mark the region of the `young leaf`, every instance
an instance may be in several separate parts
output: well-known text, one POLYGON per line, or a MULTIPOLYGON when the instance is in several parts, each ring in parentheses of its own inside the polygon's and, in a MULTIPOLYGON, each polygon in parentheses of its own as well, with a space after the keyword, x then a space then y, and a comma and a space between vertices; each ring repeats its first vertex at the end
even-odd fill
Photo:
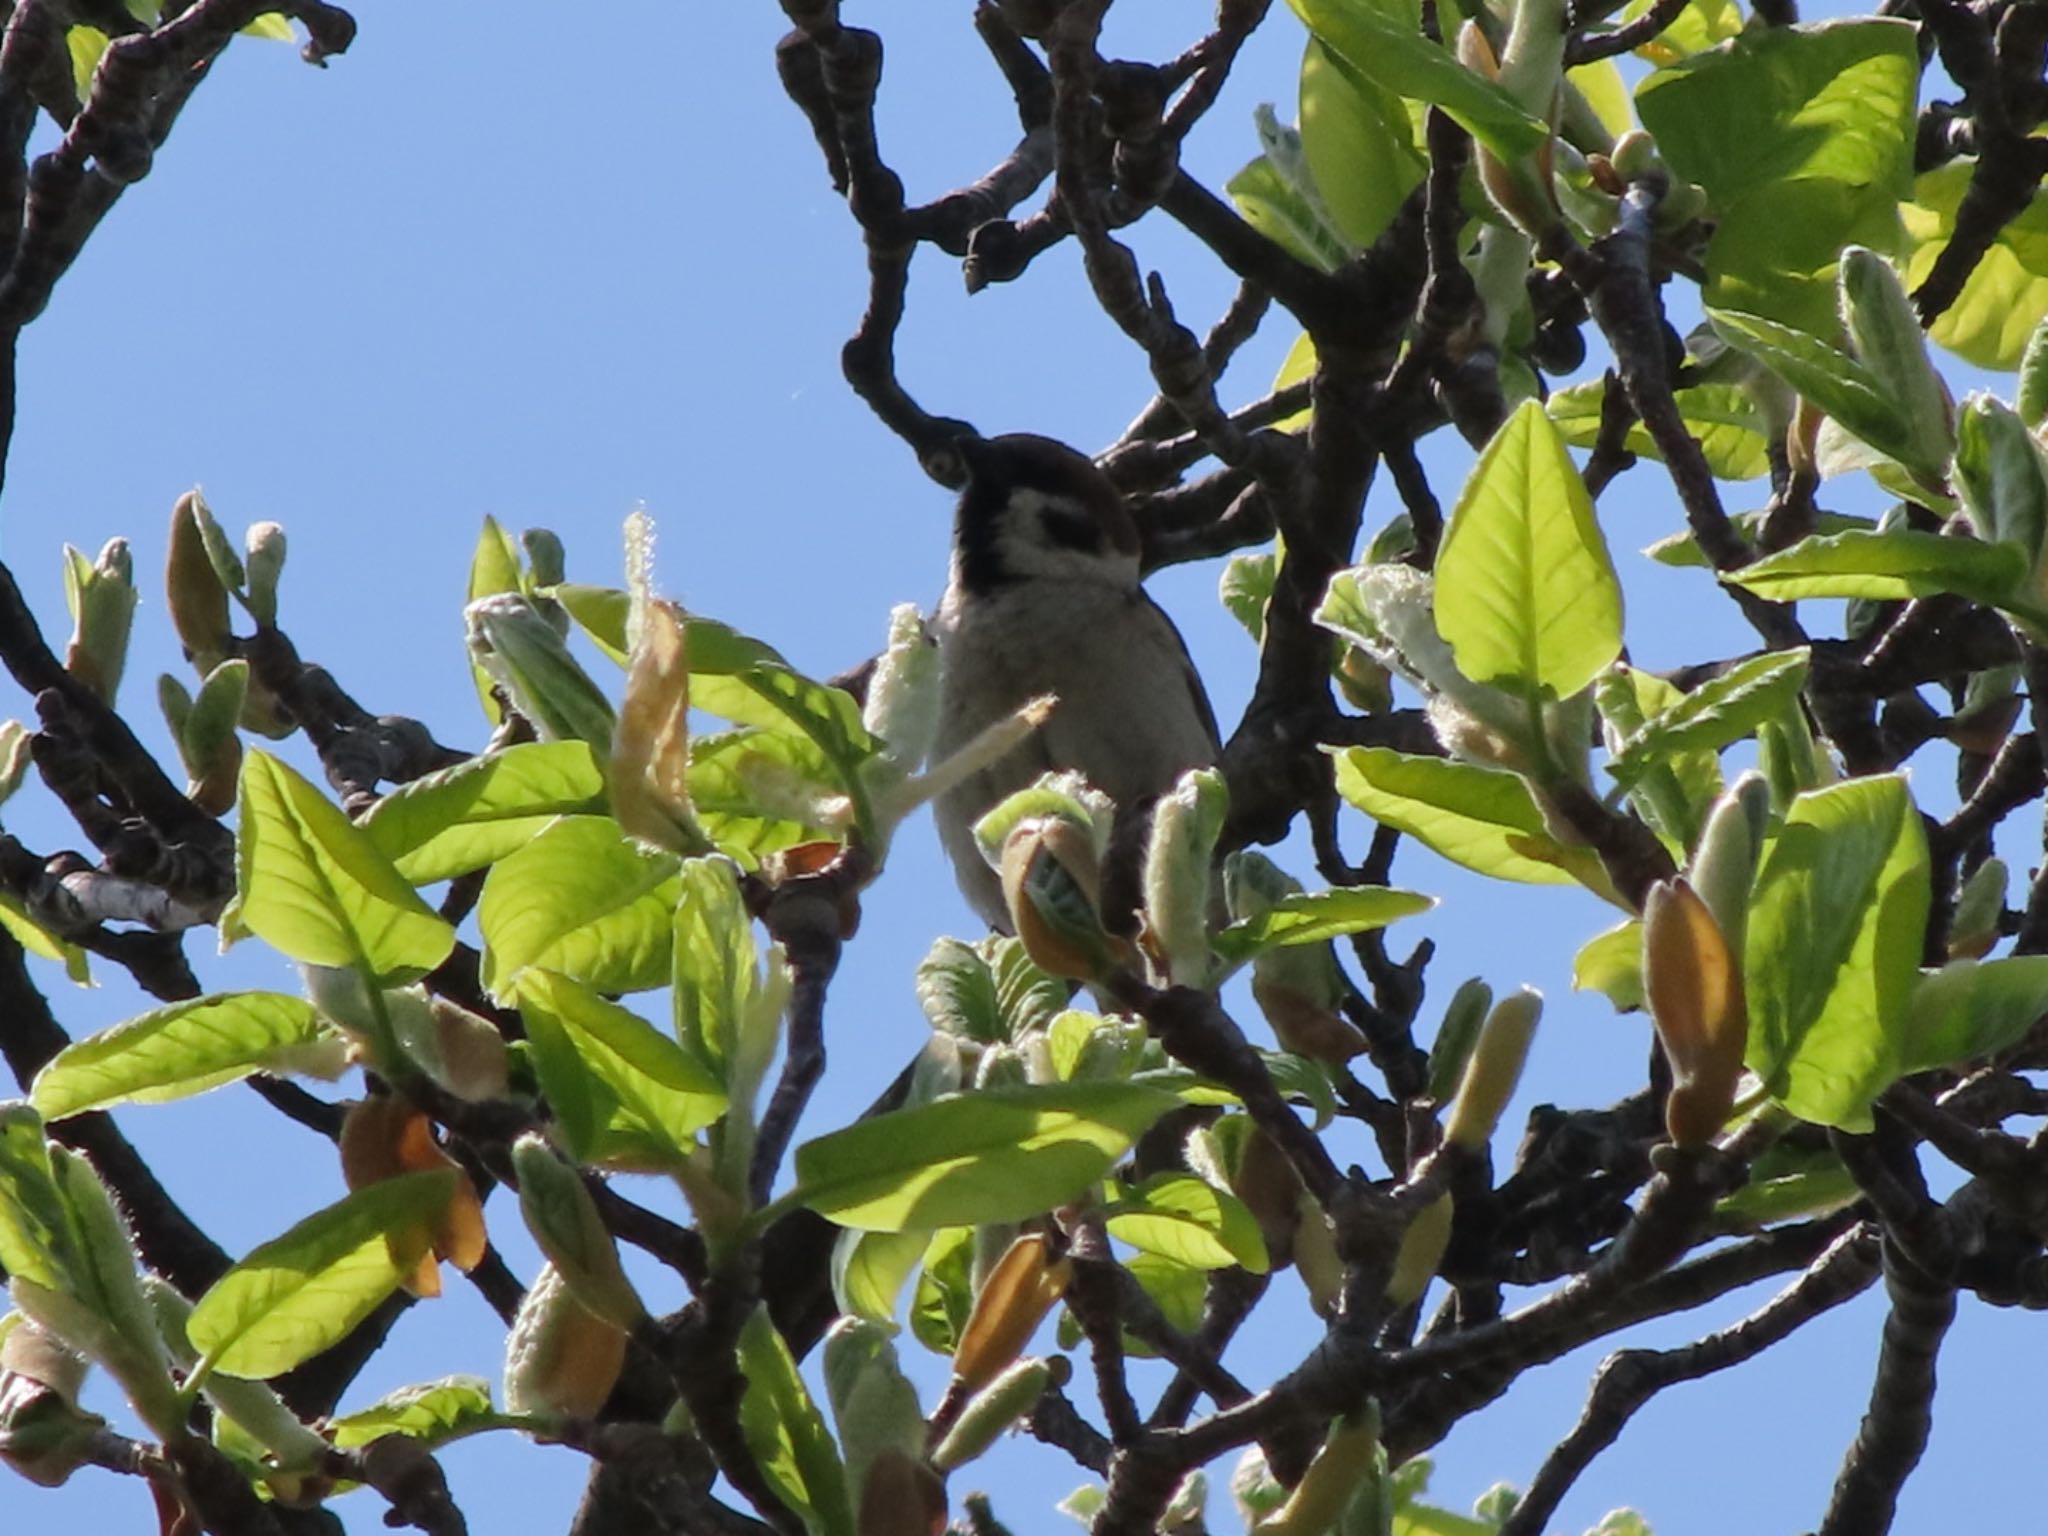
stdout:
MULTIPOLYGON (((471 561, 465 603, 501 593, 515 593, 521 590, 521 568, 517 551, 511 539, 493 517, 486 515, 471 561)), ((471 667, 474 684, 488 720, 495 726, 504 718, 490 675, 472 660, 471 667)))
POLYGON ((1459 670, 1471 680, 1564 699, 1580 691, 1620 653, 1622 602, 1620 588, 1587 492, 1558 431, 1535 401, 1524 402, 1487 445, 1449 521, 1435 568, 1435 610, 1438 629, 1455 653, 1459 670))
POLYGON ((729 865, 719 858, 687 860, 680 870, 681 892, 673 923, 673 996, 675 1037, 719 1078, 727 1078, 736 1052, 740 1030, 756 986, 758 957, 748 913, 729 865))
POLYGON ((1400 98, 1370 82, 1312 36, 1304 54, 1300 79, 1299 113, 1302 148, 1322 202, 1354 251, 1369 248, 1422 177, 1425 169, 1415 151, 1410 120, 1400 98))
POLYGON ((0 892, 0 929, 8 934, 27 952, 62 964, 69 979, 77 985, 90 986, 92 981, 88 957, 83 948, 52 933, 30 916, 21 900, 11 893, 0 892))
POLYGON ((1123 1192, 1111 1203, 1107 1226, 1111 1235, 1140 1249, 1194 1268, 1210 1270, 1236 1265, 1258 1275, 1269 1268, 1267 1251, 1256 1220, 1237 1197, 1189 1174, 1162 1172, 1123 1192))
POLYGON ((1284 896, 1255 918, 1235 923, 1213 936, 1215 951, 1228 962, 1239 962, 1271 947, 1307 944, 1381 927, 1397 919, 1430 910, 1436 903, 1436 898, 1393 888, 1360 886, 1284 896))
POLYGON ((846 835, 843 817, 834 825, 821 813, 832 808, 838 792, 830 788, 836 772, 826 755, 806 736, 748 726, 691 737, 688 782, 691 803, 701 827, 722 853, 751 870, 762 856, 810 842, 837 841, 846 835), (765 792, 778 784, 800 786, 800 793, 775 796, 765 792))
MULTIPOLYGON (((1677 390, 1674 397, 1689 434, 1698 441, 1711 471, 1718 478, 1734 481, 1755 479, 1769 472, 1768 425, 1752 394, 1737 383, 1707 383, 1677 390)), ((1605 379, 1591 379, 1553 392, 1544 406, 1570 446, 1591 449, 1598 441, 1606 387, 1605 379)), ((1641 457, 1658 460, 1662 457, 1648 431, 1638 419, 1632 423, 1625 439, 1625 448, 1641 457)))
POLYGON ((850 1229, 842 1232, 835 1246, 832 1263, 832 1292, 842 1312, 892 1325, 902 1288, 927 1251, 932 1234, 919 1228, 896 1232, 866 1232, 850 1229))
POLYGON ((579 1161, 626 1162, 633 1166, 670 1167, 689 1155, 697 1131, 716 1120, 726 1106, 722 1088, 704 1064, 653 1025, 567 976, 536 967, 523 974, 516 995, 528 1028, 535 1068, 572 1155, 579 1161))
POLYGON ((1633 785, 1652 766, 1698 750, 1716 751, 1753 733, 1763 722, 1775 718, 1804 685, 1810 653, 1803 648, 1785 652, 1769 652, 1744 662, 1705 683, 1646 721, 1640 729, 1628 734, 1609 763, 1617 784, 1633 785))
POLYGON ((1532 154, 1548 136, 1547 126, 1521 107, 1504 88, 1464 67, 1443 45, 1428 38, 1411 22, 1368 6, 1337 0, 1290 0, 1293 9, 1317 39, 1367 80, 1399 96, 1439 106, 1502 160, 1512 163, 1532 154))
POLYGON ((997 995, 996 977, 988 961, 976 948, 957 939, 940 938, 920 964, 916 974, 916 995, 931 1028, 987 1044, 1003 1038, 1003 1015, 997 995))
POLYGON ((1887 247, 1896 225, 1896 206, 1910 191, 1919 73, 1916 33, 1911 25, 1888 19, 1861 19, 1746 31, 1722 47, 1701 52, 1651 76, 1637 89, 1637 109, 1676 178, 1704 186, 1719 222, 1707 255, 1709 304, 1754 311, 1822 335, 1835 325, 1834 267, 1840 251, 1851 243, 1887 247))
POLYGON ((53 1292, 68 1290, 73 1245, 72 1224, 56 1186, 42 1119, 26 1101, 0 1102, 0 1264, 11 1277, 23 1279, 53 1292))
POLYGON ((298 997, 262 991, 209 996, 156 1009, 73 1043, 51 1060, 36 1077, 30 1097, 47 1120, 121 1104, 163 1102, 193 1095, 259 1071, 287 1071, 322 1058, 337 1073, 343 1064, 340 1048, 311 1003, 298 997))
POLYGON ((763 1308, 755 1311, 741 1331, 738 1363, 747 1383, 739 1414, 742 1431, 763 1475, 816 1536, 854 1536, 855 1527, 840 1454, 782 1339, 763 1308))
POLYGON ((681 888, 673 855, 645 853, 624 837, 616 823, 605 817, 563 817, 490 868, 479 902, 478 919, 485 943, 481 980, 496 998, 509 997, 528 968, 545 967, 607 992, 645 990, 666 984, 670 979, 671 922, 681 888))
POLYGON ((1224 189, 1247 224, 1304 264, 1324 272, 1332 271, 1351 255, 1347 244, 1311 187, 1304 187, 1291 178, 1278 157, 1270 150, 1243 167, 1225 183, 1224 189))
POLYGON ((241 778, 236 897, 220 919, 224 945, 252 933, 292 958, 308 964, 355 968, 390 984, 409 981, 441 964, 454 945, 454 930, 423 901, 371 841, 310 783, 269 753, 254 750, 245 757, 241 778))
POLYGON ((1645 1004, 1642 927, 1639 919, 1628 919, 1583 944, 1574 958, 1571 986, 1577 991, 1597 991, 1608 997, 1618 1011, 1640 1010, 1645 1004))
POLYGON ((187 1326, 191 1344, 223 1375, 266 1379, 284 1372, 343 1338, 396 1288, 418 1254, 401 1250, 409 1240, 424 1249, 427 1225, 448 1203, 459 1173, 453 1169, 404 1175, 369 1186, 303 1220, 280 1237, 258 1247, 215 1283, 197 1303, 187 1326))
POLYGON ((421 886, 492 864, 527 844, 558 815, 604 810, 604 773, 591 747, 580 739, 519 744, 474 758, 403 785, 381 799, 359 826, 407 880, 421 886))
POLYGON ((1908 1073, 1980 1061, 2018 1042, 2048 1010, 2048 956, 2012 956, 1983 961, 1963 959, 1921 976, 1913 989, 1902 1046, 1901 1072, 1908 1073))
POLYGON ((1133 1141, 1179 1100, 1160 1088, 1131 1083, 1093 1082, 1039 1085, 958 1095, 864 1120, 798 1148, 796 1200, 843 1226, 880 1231, 1023 1220, 1072 1199, 1096 1182, 1133 1141))
POLYGON ((327 1421, 335 1446, 345 1449, 366 1445, 386 1434, 401 1434, 433 1446, 496 1419, 488 1383, 475 1376, 458 1375, 399 1389, 363 1408, 327 1421))
POLYGON ((1929 859, 1922 822, 1901 777, 1864 777, 1798 796, 1767 855, 1751 902, 1744 964, 1751 1020, 1746 1062, 1787 1109, 1804 1119, 1849 1130, 1869 1129, 1871 1100, 1899 1074, 1925 919, 1930 904, 1929 859))
POLYGON ((1950 591, 1988 605, 2009 605, 2028 568, 2027 557, 2014 546, 1906 529, 1815 535, 1723 576, 1724 580, 1779 602, 1803 598, 1869 598, 1894 601, 1950 591))
MULTIPOLYGON (((1700 550, 1690 531, 1680 531, 1657 540, 1642 551, 1660 564, 1673 568, 1711 569, 1711 564, 1700 550)), ((1848 531, 1868 531, 1876 526, 1871 518, 1821 510, 1816 516, 1814 527, 1817 533, 1827 535, 1848 531)), ((1761 522, 1761 513, 1737 513, 1730 519, 1745 539, 1754 542, 1761 522)))
MULTIPOLYGON (((2005 223, 1971 271, 1958 297, 1937 318, 1928 332, 1935 341, 1977 367, 2003 372, 2020 363, 2031 334, 2048 310, 2048 201, 2037 190, 2016 215, 2005 223)), ((1974 156, 1951 160, 1915 179, 1912 198, 1898 209, 1908 238, 1904 278, 1909 289, 1915 289, 1925 280, 1954 236, 1958 211, 1978 166, 1974 156)))
POLYGON ((1407 755, 1385 748, 1348 748, 1336 757, 1337 789, 1346 800, 1379 821, 1413 835, 1442 856, 1484 875, 1527 883, 1564 884, 1594 876, 1597 865, 1588 851, 1561 846, 1546 830, 1543 817, 1519 775, 1443 759, 1407 755))
POLYGON ((1759 314, 1717 308, 1707 311, 1714 329, 1729 345, 1761 362, 1818 410, 1835 419, 1848 432, 1938 486, 1947 467, 1943 459, 1925 450, 1924 435, 1868 369, 1844 352, 1808 333, 1759 314))

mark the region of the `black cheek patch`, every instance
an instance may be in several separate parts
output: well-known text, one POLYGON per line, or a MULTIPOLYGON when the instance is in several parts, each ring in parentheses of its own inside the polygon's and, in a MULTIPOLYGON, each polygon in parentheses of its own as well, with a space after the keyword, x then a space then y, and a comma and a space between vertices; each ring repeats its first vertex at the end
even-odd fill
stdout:
POLYGON ((1070 510, 1056 506, 1046 506, 1040 509, 1041 524, 1046 538, 1051 544, 1089 553, 1099 553, 1101 548, 1100 529, 1094 517, 1087 512, 1070 510))

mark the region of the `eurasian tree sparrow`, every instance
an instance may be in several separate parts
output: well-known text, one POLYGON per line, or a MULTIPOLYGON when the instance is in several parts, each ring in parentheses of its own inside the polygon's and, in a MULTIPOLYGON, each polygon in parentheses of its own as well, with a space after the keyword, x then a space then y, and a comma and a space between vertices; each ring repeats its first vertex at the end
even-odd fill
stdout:
POLYGON ((957 507, 949 583, 934 624, 941 655, 941 698, 933 761, 942 760, 1033 699, 1049 693, 1059 700, 1047 721, 1020 746, 938 798, 935 813, 941 840, 973 910, 1000 931, 1011 929, 997 874, 985 861, 970 829, 994 805, 1049 771, 1076 770, 1117 803, 1119 835, 1189 768, 1212 765, 1221 751, 1214 714, 1178 630, 1141 588, 1139 533, 1117 490, 1089 458, 1062 444, 1033 434, 962 441, 968 480, 957 507))

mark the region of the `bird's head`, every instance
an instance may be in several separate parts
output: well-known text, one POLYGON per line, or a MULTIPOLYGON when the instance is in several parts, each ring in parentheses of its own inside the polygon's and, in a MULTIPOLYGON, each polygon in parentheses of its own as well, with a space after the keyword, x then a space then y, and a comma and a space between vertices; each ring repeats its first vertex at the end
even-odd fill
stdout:
POLYGON ((955 582, 969 592, 987 594, 1024 579, 1103 583, 1135 589, 1140 575, 1140 549, 1137 528, 1117 489, 1089 458, 1062 443, 1032 434, 1010 434, 987 439, 964 439, 959 450, 967 468, 967 483, 958 503, 954 534, 955 582))

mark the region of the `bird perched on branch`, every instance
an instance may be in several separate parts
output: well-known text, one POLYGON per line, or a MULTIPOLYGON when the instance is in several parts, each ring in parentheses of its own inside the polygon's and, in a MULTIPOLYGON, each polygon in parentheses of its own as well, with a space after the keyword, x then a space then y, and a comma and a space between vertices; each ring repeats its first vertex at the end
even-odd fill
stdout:
POLYGON ((1119 860, 1114 850, 1184 770, 1215 763, 1221 746, 1213 711, 1178 630, 1141 586, 1138 528, 1112 482, 1088 457, 1047 437, 1015 434, 958 442, 967 477, 956 512, 949 584, 936 619, 943 681, 934 762, 942 760, 1035 698, 1051 693, 1059 700, 1048 718, 1023 744, 942 795, 934 807, 941 840, 972 909, 999 930, 1010 928, 998 877, 982 857, 970 829, 997 802, 1049 771, 1077 770, 1119 806, 1105 909, 1111 915, 1135 905, 1136 859, 1119 860), (1116 900, 1119 863, 1129 863, 1130 898, 1116 900))

